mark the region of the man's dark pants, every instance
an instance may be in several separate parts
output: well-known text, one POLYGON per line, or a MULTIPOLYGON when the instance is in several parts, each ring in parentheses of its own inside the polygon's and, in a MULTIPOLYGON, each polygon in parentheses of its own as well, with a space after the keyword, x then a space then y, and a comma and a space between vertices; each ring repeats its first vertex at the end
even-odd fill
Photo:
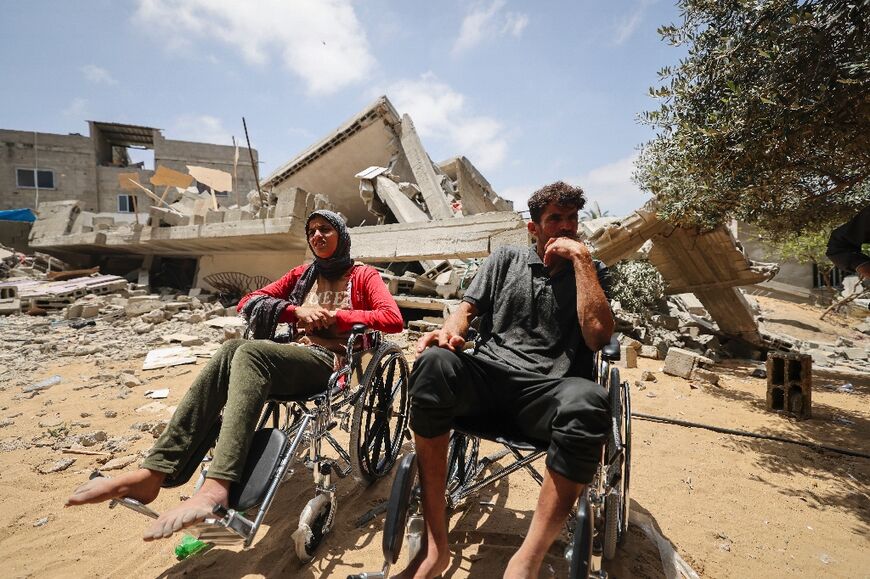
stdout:
POLYGON ((443 348, 431 347, 424 351, 416 361, 410 378, 411 394, 411 428, 419 436, 433 438, 451 431, 455 418, 463 418, 463 423, 472 425, 479 422, 500 431, 518 433, 531 440, 548 446, 546 463, 549 468, 573 481, 586 484, 592 480, 610 423, 609 401, 604 387, 587 379, 576 377, 552 378, 539 374, 521 372, 481 357, 462 352, 455 353, 443 348))

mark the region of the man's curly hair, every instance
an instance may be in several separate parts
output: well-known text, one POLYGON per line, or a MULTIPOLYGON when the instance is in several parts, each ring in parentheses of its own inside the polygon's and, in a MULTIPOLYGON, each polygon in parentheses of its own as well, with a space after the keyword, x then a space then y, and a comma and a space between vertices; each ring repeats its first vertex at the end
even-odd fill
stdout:
POLYGON ((573 186, 561 181, 559 181, 543 187, 534 193, 528 201, 528 206, 532 221, 538 223, 545 208, 548 204, 553 203, 562 206, 575 206, 578 211, 585 207, 586 199, 583 190, 578 186, 573 186))

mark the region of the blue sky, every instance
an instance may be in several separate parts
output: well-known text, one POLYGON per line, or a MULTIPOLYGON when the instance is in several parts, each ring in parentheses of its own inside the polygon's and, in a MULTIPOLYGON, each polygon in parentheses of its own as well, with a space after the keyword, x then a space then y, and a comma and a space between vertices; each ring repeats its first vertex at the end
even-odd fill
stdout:
POLYGON ((387 94, 401 113, 410 113, 430 155, 436 162, 461 153, 470 158, 501 194, 523 209, 529 192, 558 178, 580 184, 603 209, 621 216, 648 199, 630 180, 636 147, 653 136, 650 128, 637 124, 637 113, 655 106, 646 89, 657 82, 656 71, 677 61, 681 52, 661 42, 655 28, 677 20, 677 11, 669 0, 428 2, 323 0, 80 0, 5 2, 0 27, 0 128, 61 133, 87 132, 86 119, 132 123, 162 128, 166 137, 230 144, 231 135, 244 140, 240 117, 246 117, 253 146, 259 150, 263 177, 344 121, 381 94, 387 94))

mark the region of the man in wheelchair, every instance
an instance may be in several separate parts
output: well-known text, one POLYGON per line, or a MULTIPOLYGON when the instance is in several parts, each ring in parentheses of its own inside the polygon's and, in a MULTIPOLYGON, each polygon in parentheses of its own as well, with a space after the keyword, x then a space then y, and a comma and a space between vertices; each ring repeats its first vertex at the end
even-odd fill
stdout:
POLYGON ((529 200, 531 220, 527 226, 535 241, 531 247, 501 247, 488 258, 465 294, 459 308, 445 323, 442 329, 422 335, 417 345, 418 358, 411 375, 411 427, 414 433, 422 490, 422 508, 427 526, 423 549, 401 576, 424 578, 435 577, 449 567, 448 535, 445 500, 448 442, 455 421, 514 433, 547 447, 546 472, 536 508, 526 538, 507 566, 505 577, 537 577, 545 555, 559 533, 582 490, 593 478, 610 423, 608 395, 602 386, 592 381, 594 352, 609 343, 615 325, 605 293, 606 268, 593 261, 587 248, 577 237, 578 211, 586 204, 582 189, 559 182, 541 188, 529 200), (480 318, 479 336, 474 352, 463 352, 466 333, 474 317, 480 318))
POLYGON ((95 478, 75 490, 65 505, 70 506, 128 498, 147 505, 156 498, 160 489, 182 473, 192 473, 200 460, 195 450, 211 446, 207 439, 219 423, 219 434, 204 483, 191 498, 159 516, 144 534, 145 541, 168 537, 213 515, 216 506, 227 508, 231 485, 240 481, 266 398, 303 399, 324 390, 345 351, 352 327, 357 323, 389 334, 401 331, 403 324, 399 308, 375 269, 352 261, 350 257, 350 236, 342 218, 334 212, 321 210, 313 212, 306 221, 307 240, 314 257, 314 264, 298 266, 277 281, 244 297, 237 306, 248 317, 254 340, 229 340, 212 358, 192 384, 166 428, 139 469, 113 478, 95 478), (269 340, 279 322, 290 323, 290 343, 278 343, 269 340))

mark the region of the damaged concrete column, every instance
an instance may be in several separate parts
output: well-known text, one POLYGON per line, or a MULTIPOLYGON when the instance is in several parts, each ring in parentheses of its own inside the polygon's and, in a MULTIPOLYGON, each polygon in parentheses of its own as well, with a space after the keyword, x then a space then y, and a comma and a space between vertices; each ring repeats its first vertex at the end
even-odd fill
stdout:
POLYGON ((453 217, 453 211, 446 197, 441 181, 436 173, 431 160, 425 150, 414 128, 413 122, 408 114, 402 116, 401 129, 401 144, 417 184, 420 189, 432 219, 445 219, 453 217))

